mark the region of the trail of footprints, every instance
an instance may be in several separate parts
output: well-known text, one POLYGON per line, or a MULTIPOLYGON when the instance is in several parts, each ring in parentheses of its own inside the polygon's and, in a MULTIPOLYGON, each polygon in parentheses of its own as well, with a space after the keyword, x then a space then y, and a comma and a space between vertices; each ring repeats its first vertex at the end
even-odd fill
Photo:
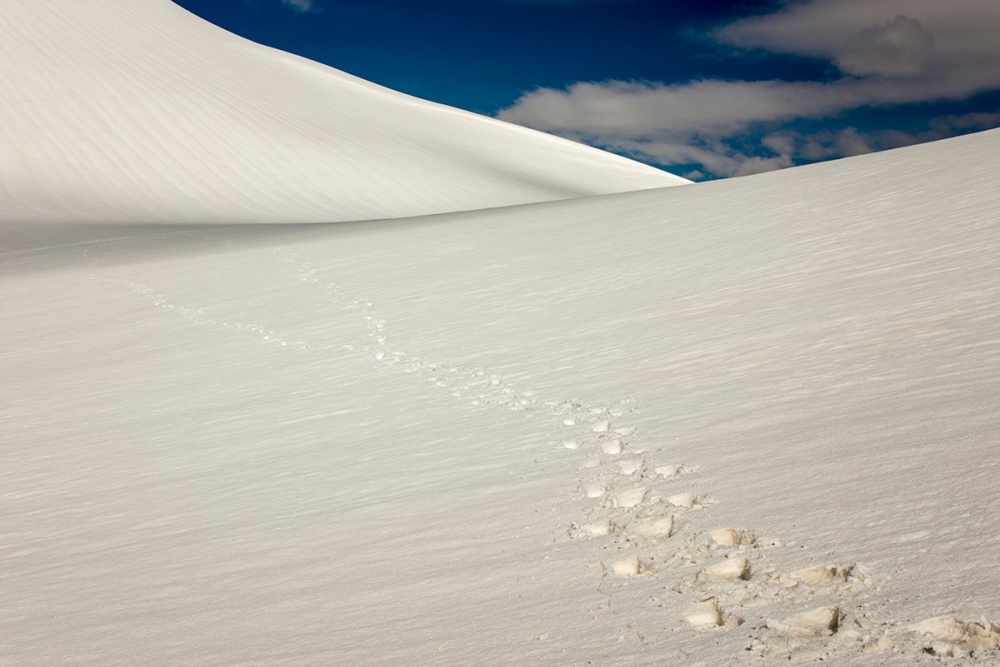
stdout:
POLYGON ((613 406, 588 410, 576 403, 563 404, 573 413, 562 421, 569 435, 559 446, 584 457, 579 468, 585 473, 577 490, 581 499, 592 502, 580 518, 565 530, 570 539, 602 540, 604 551, 614 556, 601 564, 602 573, 623 579, 646 577, 665 579, 668 590, 687 599, 682 619, 698 631, 723 631, 741 628, 753 616, 746 650, 762 657, 779 657, 798 662, 820 660, 845 652, 925 654, 941 658, 994 659, 1000 646, 1000 625, 984 620, 968 622, 947 615, 908 625, 878 620, 870 610, 878 585, 860 564, 803 563, 802 567, 786 573, 768 564, 768 550, 782 548, 781 540, 762 537, 749 528, 721 526, 702 531, 687 516, 716 503, 710 495, 684 490, 685 478, 698 472, 698 466, 657 462, 637 429, 627 425, 624 412, 613 406), (790 612, 773 618, 766 610, 771 605, 790 612))
MULTIPOLYGON (((429 384, 477 407, 526 411, 553 419, 566 437, 550 444, 580 458, 580 481, 574 492, 586 507, 576 521, 565 527, 561 539, 601 541, 602 551, 613 556, 599 563, 602 578, 621 580, 623 585, 636 577, 663 581, 664 590, 687 601, 681 618, 666 620, 686 623, 695 631, 747 631, 747 652, 765 658, 781 658, 797 662, 819 660, 850 651, 877 654, 928 654, 939 658, 996 659, 1000 644, 1000 625, 985 620, 967 621, 944 615, 908 625, 877 619, 869 609, 878 585, 862 566, 852 563, 802 563, 802 568, 785 573, 768 564, 768 550, 783 548, 782 541, 758 535, 752 528, 724 526, 702 529, 688 517, 716 503, 710 495, 685 490, 685 480, 698 472, 698 466, 657 460, 657 452, 643 444, 652 440, 627 422, 638 411, 628 399, 611 405, 589 406, 577 400, 547 400, 486 369, 432 362, 398 349, 391 343, 386 325, 373 302, 348 298, 338 285, 324 278, 313 265, 280 248, 274 248, 274 258, 295 268, 298 280, 321 291, 324 297, 359 315, 365 328, 361 345, 310 342, 283 335, 263 325, 214 319, 199 309, 183 306, 142 284, 130 281, 103 279, 118 284, 187 319, 201 324, 252 334, 261 342, 301 350, 361 350, 382 366, 417 374, 429 384), (769 606, 796 610, 773 619, 766 611, 769 606)), ((84 271, 84 276, 98 282, 92 268, 84 271)))
POLYGON ((816 565, 787 574, 766 565, 766 550, 783 546, 779 540, 762 538, 748 528, 721 527, 701 532, 687 516, 715 504, 712 496, 683 490, 686 477, 696 473, 699 468, 681 463, 659 464, 641 445, 643 440, 634 427, 615 427, 609 419, 588 421, 591 437, 570 439, 561 443, 566 449, 588 451, 581 469, 592 472, 580 485, 581 496, 595 501, 578 523, 571 524, 567 532, 571 539, 600 539, 606 541, 605 551, 615 556, 601 569, 618 578, 648 577, 667 578, 667 590, 687 600, 682 619, 698 630, 739 628, 744 625, 744 612, 779 601, 795 601, 805 607, 802 612, 783 619, 770 619, 756 630, 748 650, 767 657, 786 654, 823 656, 813 645, 823 648, 823 641, 837 634, 858 643, 871 644, 873 637, 857 619, 845 630, 846 615, 838 604, 809 607, 814 600, 840 596, 870 586, 869 580, 856 566, 816 565))
POLYGON ((348 300, 338 285, 323 281, 314 266, 293 257, 301 281, 320 286, 330 297, 361 313, 365 327, 365 351, 384 366, 400 366, 404 372, 420 374, 427 382, 477 407, 529 411, 556 419, 567 436, 553 445, 581 458, 581 478, 575 493, 590 504, 580 517, 565 528, 566 539, 604 540, 606 553, 617 554, 610 562, 600 564, 602 572, 615 578, 653 577, 667 579, 668 590, 689 600, 682 620, 699 631, 735 629, 744 626, 746 613, 776 603, 799 606, 800 611, 777 618, 766 617, 752 629, 746 650, 762 657, 780 657, 798 661, 821 660, 837 650, 858 650, 868 653, 925 653, 940 657, 974 657, 1000 648, 1000 625, 939 617, 908 626, 877 620, 858 599, 878 588, 870 576, 857 564, 804 563, 802 568, 786 573, 767 565, 767 551, 783 546, 779 540, 762 537, 746 527, 721 527, 702 532, 684 517, 715 504, 711 495, 684 490, 684 479, 698 472, 698 467, 677 462, 661 462, 642 443, 647 440, 627 420, 638 411, 629 399, 611 405, 589 406, 577 400, 544 400, 537 392, 519 389, 514 383, 486 369, 434 363, 396 349, 388 337, 387 324, 370 301, 348 300))
MULTIPOLYGON (((668 591, 687 599, 683 620, 698 630, 740 628, 744 623, 743 612, 778 601, 802 603, 803 611, 783 619, 770 619, 756 630, 748 650, 763 656, 789 655, 822 657, 825 646, 834 635, 876 650, 877 641, 868 624, 842 611, 843 603, 809 607, 814 600, 842 597, 872 584, 856 565, 814 565, 786 574, 766 566, 766 550, 782 546, 779 540, 763 538, 747 528, 722 527, 702 532, 687 518, 689 514, 714 505, 712 496, 684 490, 685 477, 697 473, 699 468, 681 463, 659 463, 642 445, 644 440, 633 426, 617 426, 614 409, 599 409, 581 417, 567 417, 563 424, 577 431, 560 445, 567 450, 586 454, 580 469, 586 472, 578 490, 581 497, 594 502, 566 531, 570 539, 604 540, 606 552, 614 555, 601 570, 617 578, 649 577, 666 578, 668 591)), ((889 650, 886 643, 877 646, 889 650)))

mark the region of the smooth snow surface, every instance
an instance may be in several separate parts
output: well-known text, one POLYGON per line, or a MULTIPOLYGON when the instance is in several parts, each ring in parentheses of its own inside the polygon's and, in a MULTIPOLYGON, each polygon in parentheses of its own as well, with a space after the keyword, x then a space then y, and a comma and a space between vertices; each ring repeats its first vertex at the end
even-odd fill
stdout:
POLYGON ((681 179, 575 144, 400 95, 327 68, 238 39, 161 0, 0 1, 0 526, 0 665, 744 665, 820 661, 847 665, 1000 664, 1000 265, 1000 131, 755 177, 676 188, 681 179), (253 224, 340 220, 332 225, 253 224))
POLYGON ((402 95, 313 62, 249 42, 199 19, 168 0, 0 0, 0 221, 24 223, 67 220, 98 222, 295 222, 370 219, 473 209, 682 184, 688 181, 641 164, 542 133, 402 95))
POLYGON ((817 661, 851 665, 1000 664, 1000 412, 1000 188, 1000 131, 732 181, 402 221, 325 225, 86 229, 57 242, 35 229, 4 226, 0 256, 0 442, 0 664, 138 664, 751 665, 817 661))

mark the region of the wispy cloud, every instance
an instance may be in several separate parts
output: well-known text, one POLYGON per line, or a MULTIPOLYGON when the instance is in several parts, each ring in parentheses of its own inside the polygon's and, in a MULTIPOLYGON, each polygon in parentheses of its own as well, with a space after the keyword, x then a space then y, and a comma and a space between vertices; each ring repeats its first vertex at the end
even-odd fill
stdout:
MULTIPOLYGON (((706 80, 677 84, 622 82, 576 83, 563 90, 539 89, 528 93, 498 115, 503 119, 658 160, 661 164, 699 164, 716 175, 729 176, 788 166, 798 159, 857 154, 883 145, 886 140, 845 132, 809 141, 799 137, 780 151, 775 138, 754 147, 741 146, 748 132, 767 133, 766 127, 801 119, 829 118, 852 109, 930 101, 959 100, 1000 86, 1000 3, 984 0, 810 0, 788 4, 776 13, 742 19, 713 31, 712 36, 720 45, 737 50, 753 49, 827 59, 841 74, 829 82, 743 81, 706 80)), ((941 133, 941 126, 928 132, 941 133)))
POLYGON ((987 0, 878 0, 811 0, 788 5, 778 13, 739 20, 716 31, 715 36, 721 41, 735 45, 832 59, 845 74, 924 75, 961 73, 965 76, 982 75, 1000 56, 1000 45, 995 36, 1000 23, 1000 4, 987 0))
POLYGON ((892 129, 867 132, 862 132, 853 127, 849 127, 835 131, 825 131, 809 134, 787 131, 779 131, 763 137, 762 144, 778 155, 789 158, 800 157, 809 160, 817 160, 861 154, 947 138, 961 132, 989 129, 1000 125, 1000 113, 973 113, 955 116, 945 116, 933 119, 925 130, 913 134, 892 129))
POLYGON ((282 4, 290 8, 294 11, 300 13, 304 13, 317 10, 317 6, 315 0, 281 0, 282 4))

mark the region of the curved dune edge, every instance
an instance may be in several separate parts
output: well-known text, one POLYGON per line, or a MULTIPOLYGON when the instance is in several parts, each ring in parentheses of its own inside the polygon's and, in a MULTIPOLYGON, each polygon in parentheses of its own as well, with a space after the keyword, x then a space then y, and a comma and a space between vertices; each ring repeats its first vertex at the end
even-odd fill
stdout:
POLYGON ((0 222, 319 222, 395 217, 500 206, 675 185, 686 180, 618 156, 506 123, 403 95, 307 60, 247 41, 208 23, 167 0, 80 0, 76 2, 0 0, 0 64, 5 99, 0 111, 0 222))

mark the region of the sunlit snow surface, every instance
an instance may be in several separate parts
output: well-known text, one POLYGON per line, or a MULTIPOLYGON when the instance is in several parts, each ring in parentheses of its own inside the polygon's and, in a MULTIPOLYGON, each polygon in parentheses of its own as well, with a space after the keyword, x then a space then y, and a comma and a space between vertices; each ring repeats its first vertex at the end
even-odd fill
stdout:
POLYGON ((79 229, 65 243, 10 226, 0 256, 0 432, 2 436, 0 562, 0 659, 5 664, 742 664, 826 656, 836 664, 939 664, 935 653, 995 665, 1000 592, 1000 470, 997 454, 1000 395, 999 132, 991 132, 887 153, 725 182, 411 220, 310 226, 79 229))
POLYGON ((0 0, 0 483, 0 665, 178 665, 736 665, 819 660, 850 665, 1000 664, 1000 296, 1000 131, 918 147, 731 181, 651 190, 683 180, 571 143, 409 98, 223 33, 164 0, 0 0), (364 219, 336 224, 245 224, 364 219))

